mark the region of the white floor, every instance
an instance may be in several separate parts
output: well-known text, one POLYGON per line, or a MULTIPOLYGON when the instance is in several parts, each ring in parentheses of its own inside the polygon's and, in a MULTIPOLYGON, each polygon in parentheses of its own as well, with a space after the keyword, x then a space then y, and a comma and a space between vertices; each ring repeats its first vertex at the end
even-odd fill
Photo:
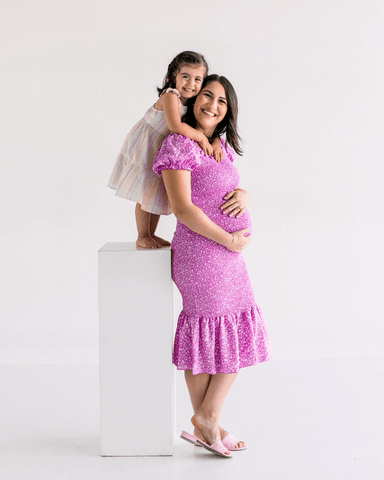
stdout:
MULTIPOLYGON (((326 360, 302 362, 272 362, 242 370, 230 392, 223 409, 221 423, 226 428, 247 441, 249 449, 243 452, 235 452, 233 460, 222 459, 179 439, 173 457, 99 457, 99 440, 98 367, 93 365, 47 366, 0 366, 0 477, 4 480, 79 480, 180 479, 237 479, 316 480, 384 480, 384 411, 384 362, 376 360, 326 360), (250 384, 259 393, 250 395, 250 384)), ((189 420, 191 411, 182 373, 177 372, 178 430, 185 429, 191 431, 189 420)))

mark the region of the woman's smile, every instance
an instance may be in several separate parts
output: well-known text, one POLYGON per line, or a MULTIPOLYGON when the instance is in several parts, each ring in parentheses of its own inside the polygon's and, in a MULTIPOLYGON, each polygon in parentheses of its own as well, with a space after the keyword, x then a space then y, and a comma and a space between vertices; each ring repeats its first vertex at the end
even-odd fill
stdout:
POLYGON ((214 132, 215 128, 224 118, 227 113, 228 109, 226 95, 224 87, 218 82, 214 81, 205 86, 198 95, 195 102, 194 112, 197 123, 197 129, 203 131, 207 136, 211 136, 214 132))
POLYGON ((217 116, 216 115, 216 114, 205 109, 202 109, 203 113, 208 116, 211 117, 217 116))

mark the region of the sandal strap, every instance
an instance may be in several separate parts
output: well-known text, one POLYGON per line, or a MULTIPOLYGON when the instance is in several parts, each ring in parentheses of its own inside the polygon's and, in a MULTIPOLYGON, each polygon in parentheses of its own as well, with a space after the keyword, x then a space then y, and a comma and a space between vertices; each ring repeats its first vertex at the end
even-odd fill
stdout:
POLYGON ((229 434, 223 438, 222 441, 223 445, 228 449, 231 450, 235 450, 237 449, 236 446, 241 440, 231 434, 229 434))
MULTIPOLYGON (((224 455, 227 450, 228 450, 224 445, 221 440, 218 440, 212 444, 211 447, 212 449, 216 450, 224 455)), ((228 456, 227 454, 226 456, 228 456)))
POLYGON ((227 450, 228 450, 223 444, 221 440, 218 440, 211 445, 207 444, 207 443, 200 440, 197 441, 205 448, 213 453, 215 453, 223 457, 229 458, 233 458, 231 454, 226 454, 227 450))

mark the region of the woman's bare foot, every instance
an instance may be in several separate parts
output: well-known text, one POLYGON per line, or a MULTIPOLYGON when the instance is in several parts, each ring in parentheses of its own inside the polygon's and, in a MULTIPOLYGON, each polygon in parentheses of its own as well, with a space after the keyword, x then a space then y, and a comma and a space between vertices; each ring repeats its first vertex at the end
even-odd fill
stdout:
MULTIPOLYGON (((207 441, 206 440, 199 430, 195 427, 193 435, 203 441, 207 441)), ((220 436, 222 441, 226 436, 227 436, 229 432, 220 427, 219 426, 220 432, 220 436)), ((236 444, 236 448, 241 448, 245 446, 245 442, 241 441, 240 441, 236 444)))
MULTIPOLYGON (((196 436, 210 445, 221 439, 220 430, 216 422, 212 419, 210 419, 197 412, 191 419, 191 421, 197 431, 201 435, 196 435, 196 436)), ((227 455, 231 455, 227 449, 225 453, 227 455)))
POLYGON ((145 236, 141 237, 139 236, 136 242, 136 246, 142 248, 148 249, 161 248, 161 245, 155 240, 149 236, 145 236))
POLYGON ((152 238, 162 247, 166 246, 170 246, 171 244, 171 243, 163 239, 162 238, 155 235, 152 235, 152 238))

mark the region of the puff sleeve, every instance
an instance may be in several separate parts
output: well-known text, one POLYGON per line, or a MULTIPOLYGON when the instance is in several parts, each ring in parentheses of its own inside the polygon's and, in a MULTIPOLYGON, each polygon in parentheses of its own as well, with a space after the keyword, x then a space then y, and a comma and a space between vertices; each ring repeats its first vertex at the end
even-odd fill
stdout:
POLYGON ((181 95, 180 93, 177 89, 171 88, 166 89, 163 93, 164 95, 164 93, 168 93, 170 92, 176 94, 180 99, 181 95))
POLYGON ((159 176, 163 170, 187 170, 192 171, 193 169, 201 164, 201 150, 196 142, 185 136, 173 133, 166 137, 156 155, 153 167, 153 171, 159 176))
POLYGON ((231 146, 222 138, 221 139, 221 145, 222 149, 225 153, 228 159, 233 163, 235 159, 235 152, 231 146))

